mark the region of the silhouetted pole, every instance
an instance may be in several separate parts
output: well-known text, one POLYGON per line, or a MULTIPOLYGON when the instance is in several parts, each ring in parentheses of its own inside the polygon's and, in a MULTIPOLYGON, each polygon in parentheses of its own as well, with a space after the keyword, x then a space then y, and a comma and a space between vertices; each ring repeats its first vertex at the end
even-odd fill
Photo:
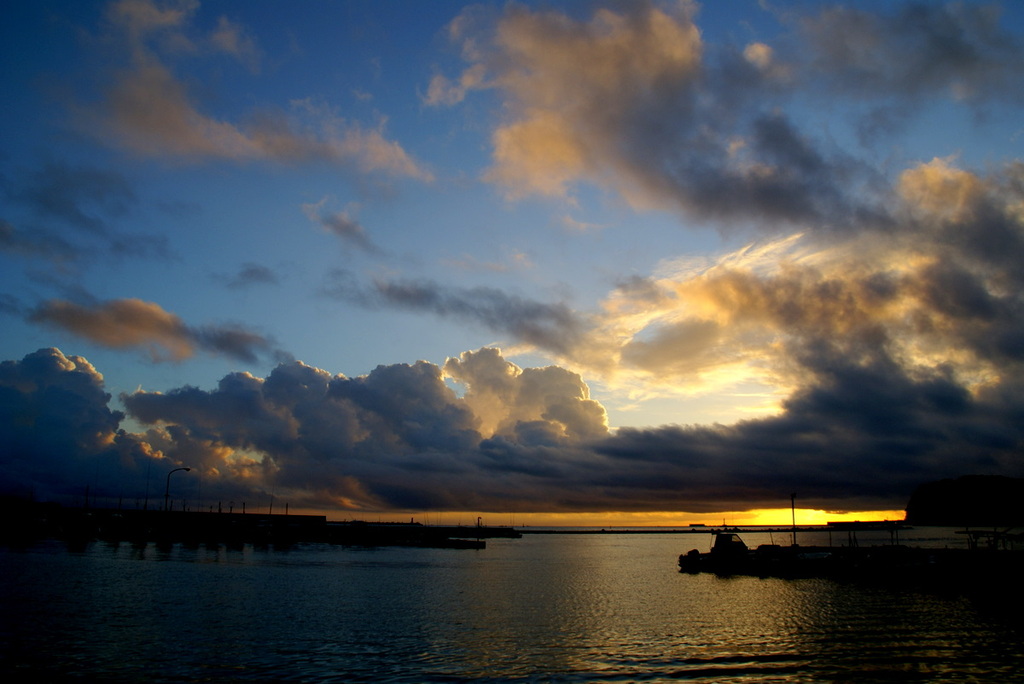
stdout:
POLYGON ((145 496, 143 510, 148 510, 149 487, 150 481, 150 474, 152 463, 152 459, 148 459, 147 464, 146 483, 145 496))
POLYGON ((797 546, 796 535, 795 507, 795 500, 796 494, 792 492, 791 497, 791 502, 792 524, 792 545, 797 546))
POLYGON ((164 510, 166 511, 170 510, 169 505, 169 483, 171 474, 178 471, 184 471, 189 472, 191 468, 185 467, 181 467, 179 468, 175 468, 168 472, 166 480, 165 493, 165 505, 164 510))

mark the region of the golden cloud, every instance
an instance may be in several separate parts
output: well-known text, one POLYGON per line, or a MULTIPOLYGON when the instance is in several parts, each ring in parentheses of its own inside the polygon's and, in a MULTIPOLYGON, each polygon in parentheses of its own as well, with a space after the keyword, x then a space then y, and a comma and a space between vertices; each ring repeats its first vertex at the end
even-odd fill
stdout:
POLYGON ((155 358, 167 356, 176 361, 191 357, 195 350, 193 337, 187 327, 179 317, 164 310, 157 304, 136 299, 122 299, 108 302, 98 307, 90 308, 62 300, 53 300, 40 307, 32 317, 36 320, 60 327, 104 346, 115 348, 142 346, 148 348, 155 358))

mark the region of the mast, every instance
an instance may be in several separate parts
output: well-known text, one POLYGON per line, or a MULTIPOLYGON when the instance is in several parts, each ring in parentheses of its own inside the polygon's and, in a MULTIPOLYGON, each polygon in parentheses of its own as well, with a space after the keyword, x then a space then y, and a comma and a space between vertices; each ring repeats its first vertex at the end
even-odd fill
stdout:
POLYGON ((791 503, 792 525, 792 545, 797 546, 796 531, 795 506, 795 500, 796 494, 792 492, 791 497, 791 503))

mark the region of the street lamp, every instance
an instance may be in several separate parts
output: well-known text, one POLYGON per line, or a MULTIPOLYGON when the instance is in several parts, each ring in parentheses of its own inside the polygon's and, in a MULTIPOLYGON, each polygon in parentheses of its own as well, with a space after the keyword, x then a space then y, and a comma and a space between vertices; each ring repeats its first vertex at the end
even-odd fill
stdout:
POLYGON ((178 471, 184 471, 189 472, 191 468, 185 467, 179 467, 172 470, 168 472, 166 480, 165 495, 165 511, 169 511, 169 482, 171 474, 178 471))

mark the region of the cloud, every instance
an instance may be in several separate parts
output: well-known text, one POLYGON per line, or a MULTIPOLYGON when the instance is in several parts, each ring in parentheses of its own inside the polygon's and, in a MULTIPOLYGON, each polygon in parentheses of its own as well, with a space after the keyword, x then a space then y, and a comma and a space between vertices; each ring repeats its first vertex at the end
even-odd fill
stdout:
POLYGON ((241 265, 236 273, 232 275, 218 275, 214 278, 223 283, 230 289, 244 289, 255 286, 266 285, 276 285, 280 282, 276 273, 269 267, 259 264, 248 262, 241 265))
POLYGON ((444 373, 465 387, 464 402, 470 407, 480 423, 479 431, 486 437, 511 437, 524 425, 533 425, 540 422, 555 429, 547 431, 570 442, 588 441, 606 435, 608 431, 606 412, 601 405, 590 398, 589 389, 580 376, 557 366, 522 369, 505 360, 497 348, 485 348, 475 352, 465 352, 457 358, 450 358, 444 365, 444 373))
POLYGON ((116 216, 123 215, 136 201, 135 193, 128 181, 119 173, 90 166, 72 166, 59 162, 47 161, 39 168, 29 173, 19 188, 8 193, 11 199, 29 207, 41 218, 59 221, 95 234, 108 232, 101 214, 116 216))
POLYGON ((496 288, 484 287, 450 287, 426 280, 378 280, 368 287, 360 283, 349 272, 335 272, 323 290, 325 295, 367 307, 392 307, 466 321, 497 332, 510 335, 514 340, 537 347, 556 355, 568 355, 579 342, 586 326, 583 318, 563 303, 546 303, 510 294, 496 288))
POLYGON ((349 378, 296 362, 282 363, 263 379, 244 372, 228 374, 210 391, 186 386, 163 393, 142 390, 120 397, 130 417, 150 428, 134 435, 119 430, 122 414, 108 409, 101 376, 87 361, 50 349, 0 364, 0 430, 11 448, 0 454, 0 466, 12 475, 7 488, 68 495, 89 482, 95 499, 142 498, 147 473, 187 464, 202 481, 204 500, 266 501, 271 494, 296 506, 329 508, 356 516, 374 511, 472 510, 565 511, 715 511, 775 507, 795 490, 803 505, 831 510, 899 509, 920 482, 964 472, 986 472, 1020 476, 1021 406, 1020 380, 1005 378, 981 394, 969 391, 945 369, 906 369, 883 351, 852 358, 842 344, 806 346, 798 358, 810 375, 807 383, 787 399, 781 415, 728 425, 607 429, 606 415, 579 375, 560 367, 519 368, 493 348, 467 352, 439 367, 425 362, 380 366, 365 376, 349 378))
POLYGON ((70 495, 81 496, 89 485, 99 487, 97 472, 111 477, 101 485, 108 495, 143 496, 146 483, 142 477, 146 469, 139 466, 150 458, 160 458, 142 443, 118 429, 124 414, 108 409, 109 395, 104 392, 102 375, 83 357, 66 355, 51 347, 28 355, 20 361, 0 362, 0 441, 5 445, 0 460, 5 475, 0 486, 5 494, 34 495, 43 501, 70 495))
POLYGON ((78 257, 78 253, 73 245, 56 234, 39 231, 30 231, 20 230, 6 220, 0 219, 0 250, 5 252, 23 256, 47 258, 59 261, 68 260, 73 260, 78 257))
POLYGON ((187 386, 165 393, 139 391, 121 398, 134 420, 153 426, 144 433, 131 435, 117 431, 122 414, 108 410, 101 376, 81 357, 64 357, 58 350, 41 350, 20 361, 0 364, 1 428, 17 433, 19 448, 0 454, 0 466, 26 466, 19 486, 50 493, 64 493, 60 485, 71 477, 61 466, 75 464, 77 473, 93 468, 93 498, 107 501, 128 484, 126 496, 142 499, 143 473, 185 464, 193 468, 207 498, 254 499, 272 492, 296 505, 328 506, 357 511, 393 509, 479 510, 481 506, 506 506, 512 497, 526 496, 538 507, 556 484, 545 479, 567 469, 558 454, 585 439, 607 435, 602 408, 590 399, 580 378, 560 368, 520 369, 504 360, 496 349, 466 354, 449 367, 471 386, 472 401, 460 399, 445 382, 442 368, 425 362, 380 366, 364 377, 348 378, 295 362, 283 363, 265 378, 233 372, 209 392, 187 386), (48 444, 43 417, 67 423, 80 414, 77 430, 61 424, 59 439, 80 435, 82 444, 48 444), (481 418, 474 407, 497 409, 501 402, 509 403, 487 438, 480 434, 481 418), (65 461, 34 471, 26 469, 41 449, 65 461), (48 405, 45 398, 58 387, 72 387, 70 412, 56 394, 48 405), (532 482, 540 476, 540 491, 528 494, 532 482), (503 376, 499 387, 487 386, 495 374, 503 376))
POLYGON ((180 361, 192 356, 199 350, 249 362, 256 362, 261 354, 278 355, 266 338, 238 326, 217 326, 189 327, 177 316, 162 309, 158 304, 137 299, 118 299, 90 307, 63 300, 50 300, 37 307, 29 316, 32 322, 46 324, 65 330, 102 346, 116 349, 145 348, 153 361, 180 361))
POLYGON ((459 452, 476 441, 473 418, 442 380, 439 368, 425 363, 379 367, 363 378, 337 377, 297 362, 277 367, 265 380, 241 373, 228 376, 210 393, 188 387, 165 394, 139 392, 122 398, 132 415, 143 422, 167 424, 172 439, 167 446, 173 454, 180 444, 203 455, 206 469, 228 479, 253 478, 252 486, 278 489, 311 504, 370 509, 394 504, 416 506, 429 499, 438 504, 467 494, 461 490, 449 495, 441 484, 447 474, 465 467, 457 464, 459 452), (238 462, 239 454, 254 455, 254 462, 238 462))
POLYGON ((348 209, 331 213, 324 211, 324 207, 328 200, 325 196, 320 202, 301 205, 308 219, 326 231, 340 238, 343 242, 366 252, 377 253, 381 251, 370 239, 365 229, 352 215, 353 206, 348 209))
POLYGON ((493 261, 483 261, 470 254, 465 253, 457 257, 448 258, 443 261, 444 266, 467 272, 480 272, 503 273, 521 270, 528 270, 534 268, 533 262, 526 253, 516 250, 505 250, 500 259, 493 261))
POLYGON ((892 12, 876 14, 852 7, 830 7, 816 16, 801 19, 800 25, 814 52, 813 68, 826 89, 856 95, 891 95, 901 98, 940 94, 953 99, 973 101, 991 98, 1019 98, 1024 55, 1024 44, 999 26, 1001 9, 994 5, 950 3, 902 3, 892 12))
MULTIPOLYGON (((124 433, 97 371, 84 359, 45 349, 0 367, 0 432, 15 448, 0 455, 17 489, 68 494, 89 481, 112 497, 120 484, 138 493, 148 467, 187 464, 203 474, 206 496, 287 496, 297 504, 350 510, 713 511, 777 506, 795 491, 804 506, 858 510, 899 508, 922 481, 974 472, 1021 476, 1024 408, 1024 165, 1015 162, 977 172, 950 158, 872 168, 870 143, 912 120, 915 106, 933 99, 974 109, 1019 97, 1021 47, 983 5, 903 5, 886 15, 832 8, 791 24, 797 31, 739 45, 708 45, 697 30, 695 5, 637 2, 577 15, 516 5, 466 9, 450 26, 467 68, 452 78, 436 74, 423 100, 430 106, 455 106, 482 90, 497 96, 501 117, 491 130, 492 159, 483 176, 513 198, 539 195, 573 201, 584 182, 618 193, 636 208, 665 208, 739 232, 754 224, 764 232, 743 247, 711 257, 666 259, 649 274, 624 280, 589 312, 491 287, 453 286, 425 279, 389 277, 366 283, 347 272, 333 272, 323 293, 363 307, 400 309, 479 327, 552 358, 556 365, 521 369, 495 348, 465 352, 440 366, 425 362, 387 365, 354 379, 286 359, 266 377, 232 372, 210 391, 191 387, 126 394, 121 401, 142 434, 124 433), (606 407, 593 398, 584 377, 632 401, 664 396, 761 391, 775 401, 759 417, 721 424, 609 429, 606 407), (797 123, 792 104, 804 111, 825 100, 842 121, 827 129, 797 123), (860 158, 839 145, 862 132, 860 158)), ((138 0, 112 5, 106 39, 126 56, 88 122, 136 152, 197 160, 333 161, 366 172, 429 179, 429 172, 386 136, 383 118, 370 127, 352 122, 324 103, 301 99, 283 110, 230 120, 205 107, 176 73, 176 60, 227 56, 258 69, 260 49, 241 27, 224 18, 210 34, 193 27, 197 3, 156 5, 138 0)), ((132 241, 108 228, 138 201, 125 179, 98 168, 45 162, 6 186, 8 199, 49 230, 9 217, 0 224, 0 248, 70 260, 89 235, 130 250, 132 241)), ((72 297, 40 304, 29 317, 109 348, 146 349, 155 360, 181 360, 202 351, 251 362, 276 353, 269 340, 244 327, 190 325, 153 303, 126 299, 84 305, 72 297)), ((352 206, 332 214, 323 201, 302 207, 312 222, 361 250, 375 249, 352 206)), ((249 263, 227 282, 236 286, 273 281, 272 271, 249 263)), ((8 295, 0 307, 15 315, 26 308, 8 295)), ((480 271, 497 265, 463 260, 480 271)))
POLYGON ((437 106, 444 105, 449 106, 457 104, 464 100, 468 91, 484 86, 483 78, 485 73, 483 65, 477 65, 464 71, 462 75, 454 82, 450 80, 442 74, 435 74, 430 81, 424 103, 430 106, 437 106))
POLYGON ((761 240, 715 258, 666 261, 654 276, 625 281, 591 312, 574 311, 566 305, 526 299, 493 288, 453 287, 426 280, 379 279, 367 286, 348 273, 337 272, 324 294, 369 308, 395 308, 469 322, 506 336, 509 341, 545 353, 576 372, 639 400, 664 396, 711 397, 715 392, 758 393, 747 400, 748 410, 777 414, 784 412, 784 400, 816 380, 802 356, 817 348, 839 348, 852 360, 868 364, 882 354, 911 377, 946 370, 957 384, 974 394, 1007 373, 1007 364, 1018 364, 1024 347, 1024 305, 1020 298, 1020 260, 1024 255, 1024 230, 1020 219, 1022 166, 1013 163, 985 177, 956 167, 950 160, 935 160, 907 169, 897 180, 889 210, 892 222, 825 242, 803 232, 761 240))
POLYGON ((210 43, 218 50, 234 57, 246 65, 253 73, 258 73, 261 59, 261 52, 254 38, 249 34, 245 28, 222 16, 218 21, 217 30, 210 37, 210 43))
POLYGON ((128 63, 105 79, 109 83, 101 101, 78 106, 78 121, 88 132, 111 139, 137 154, 195 161, 211 160, 296 162, 327 161, 365 172, 430 181, 433 175, 411 158, 398 143, 384 136, 385 118, 369 128, 340 116, 329 106, 307 100, 292 101, 287 111, 253 113, 247 122, 233 122, 205 112, 170 66, 168 58, 182 53, 201 55, 204 49, 230 55, 246 64, 253 72, 258 70, 260 49, 244 29, 223 16, 210 36, 204 36, 192 27, 194 15, 200 10, 198 1, 159 7, 148 0, 120 0, 108 6, 106 40, 123 48, 128 63))
POLYGON ((473 89, 492 88, 502 96, 508 115, 493 131, 493 165, 484 177, 503 187, 512 199, 534 194, 571 198, 573 185, 581 181, 608 187, 624 195, 634 206, 668 208, 709 219, 753 222, 776 226, 781 220, 797 224, 838 222, 881 214, 873 195, 875 179, 866 167, 844 154, 813 141, 776 108, 764 105, 782 88, 782 68, 774 68, 771 46, 758 44, 709 56, 694 20, 694 6, 684 3, 672 7, 634 2, 620 12, 599 8, 587 19, 576 19, 555 11, 535 11, 511 4, 492 27, 474 20, 472 11, 457 20, 452 35, 463 42, 463 56, 470 64, 460 81, 458 96, 439 86, 433 104, 453 104, 473 89))
POLYGON ((876 15, 854 8, 829 9, 807 19, 791 19, 800 30, 777 39, 778 46, 755 40, 744 46, 705 44, 696 23, 696 5, 638 2, 577 17, 562 12, 509 5, 497 18, 469 9, 451 24, 450 37, 462 45, 467 68, 455 82, 436 77, 427 103, 453 107, 476 89, 497 93, 505 114, 492 131, 493 164, 484 176, 515 199, 536 195, 574 200, 576 186, 586 182, 617 192, 638 209, 665 208, 733 230, 753 225, 776 233, 781 227, 824 233, 890 225, 891 180, 868 162, 840 148, 835 137, 815 136, 815 128, 799 125, 787 114, 799 98, 849 98, 850 107, 828 127, 852 126, 864 143, 909 120, 920 98, 952 95, 955 101, 979 103, 1020 92, 1024 46, 999 26, 997 10, 981 5, 903 4, 893 13, 876 15))
POLYGON ((800 233, 756 242, 715 258, 666 261, 655 276, 624 281, 592 313, 574 311, 563 305, 527 300, 491 288, 457 288, 423 280, 378 280, 366 286, 347 273, 337 273, 326 294, 367 307, 391 307, 474 323, 557 359, 573 370, 639 400, 665 396, 711 397, 716 392, 751 393, 747 409, 778 415, 785 411, 785 399, 812 385, 819 377, 805 357, 816 349, 838 349, 855 363, 890 363, 910 377, 947 372, 953 383, 974 395, 1005 377, 1024 352, 1019 260, 1024 254, 1024 232, 1020 218, 1022 168, 1014 163, 985 177, 955 167, 950 160, 935 160, 905 170, 895 187, 891 224, 825 242, 800 233))
POLYGON ((28 215, 19 219, 20 229, 7 220, 0 227, 0 248, 25 255, 65 262, 78 261, 100 249, 121 257, 168 258, 170 251, 165 236, 121 232, 114 227, 115 222, 122 219, 134 209, 138 201, 132 184, 120 173, 86 164, 73 165, 59 160, 45 160, 37 168, 20 170, 16 177, 3 184, 3 192, 10 206, 26 211, 28 215))

